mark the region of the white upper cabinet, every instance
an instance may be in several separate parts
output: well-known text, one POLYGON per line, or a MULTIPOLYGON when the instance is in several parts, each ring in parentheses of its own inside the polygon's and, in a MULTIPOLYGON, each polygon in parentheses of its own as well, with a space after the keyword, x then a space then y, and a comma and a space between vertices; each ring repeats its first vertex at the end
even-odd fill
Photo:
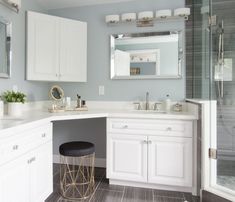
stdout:
POLYGON ((76 20, 62 19, 61 17, 60 22, 60 80, 63 81, 75 81, 86 82, 87 78, 87 24, 83 22, 75 21, 76 20))
POLYGON ((87 23, 63 18, 43 14, 29 11, 27 14, 27 80, 52 81, 77 82, 86 82, 87 78, 87 23))

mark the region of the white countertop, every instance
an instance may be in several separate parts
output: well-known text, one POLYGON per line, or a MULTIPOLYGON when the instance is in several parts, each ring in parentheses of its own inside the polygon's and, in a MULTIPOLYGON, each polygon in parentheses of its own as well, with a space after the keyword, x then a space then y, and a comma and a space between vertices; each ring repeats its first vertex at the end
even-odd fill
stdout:
POLYGON ((146 112, 142 112, 130 110, 124 110, 116 109, 118 110, 108 109, 90 109, 87 111, 80 112, 76 111, 72 111, 59 113, 50 113, 46 110, 32 110, 26 111, 22 117, 16 117, 18 118, 6 116, 0 118, 0 132, 8 129, 18 127, 22 125, 40 121, 58 121, 78 119, 100 118, 104 117, 121 118, 132 118, 155 119, 165 119, 188 120, 195 120, 198 118, 195 114, 187 112, 181 112, 177 113, 177 112, 166 113, 146 112))

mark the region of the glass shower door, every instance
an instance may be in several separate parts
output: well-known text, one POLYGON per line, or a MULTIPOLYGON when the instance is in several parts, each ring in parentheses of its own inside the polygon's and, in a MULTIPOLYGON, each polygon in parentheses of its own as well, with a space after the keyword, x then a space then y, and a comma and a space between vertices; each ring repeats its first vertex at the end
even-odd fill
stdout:
POLYGON ((211 148, 215 149, 214 154, 212 153, 210 161, 210 186, 215 190, 215 194, 218 192, 222 196, 231 200, 235 202, 235 0, 211 0, 209 3, 210 14, 209 18, 211 23, 209 27, 210 57, 210 99, 217 101, 216 109, 211 108, 211 112, 215 116, 211 118, 211 148))

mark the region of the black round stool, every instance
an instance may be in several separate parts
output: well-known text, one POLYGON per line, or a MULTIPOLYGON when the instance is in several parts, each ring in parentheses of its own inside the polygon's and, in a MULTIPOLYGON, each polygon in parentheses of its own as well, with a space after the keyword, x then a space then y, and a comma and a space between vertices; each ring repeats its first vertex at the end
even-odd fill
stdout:
POLYGON ((94 169, 95 151, 95 147, 93 143, 87 142, 70 142, 62 144, 59 148, 60 156, 60 186, 62 197, 73 200, 80 199, 85 199, 89 197, 93 193, 94 189, 94 169))

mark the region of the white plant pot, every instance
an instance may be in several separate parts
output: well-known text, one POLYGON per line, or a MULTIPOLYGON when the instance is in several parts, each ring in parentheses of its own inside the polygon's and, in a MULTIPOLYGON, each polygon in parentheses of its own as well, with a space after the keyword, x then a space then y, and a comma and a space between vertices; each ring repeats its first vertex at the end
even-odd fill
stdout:
POLYGON ((14 103, 8 103, 8 115, 11 116, 15 116, 13 117, 20 116, 22 115, 23 107, 23 103, 19 103, 15 102, 16 103, 12 102, 14 103))

